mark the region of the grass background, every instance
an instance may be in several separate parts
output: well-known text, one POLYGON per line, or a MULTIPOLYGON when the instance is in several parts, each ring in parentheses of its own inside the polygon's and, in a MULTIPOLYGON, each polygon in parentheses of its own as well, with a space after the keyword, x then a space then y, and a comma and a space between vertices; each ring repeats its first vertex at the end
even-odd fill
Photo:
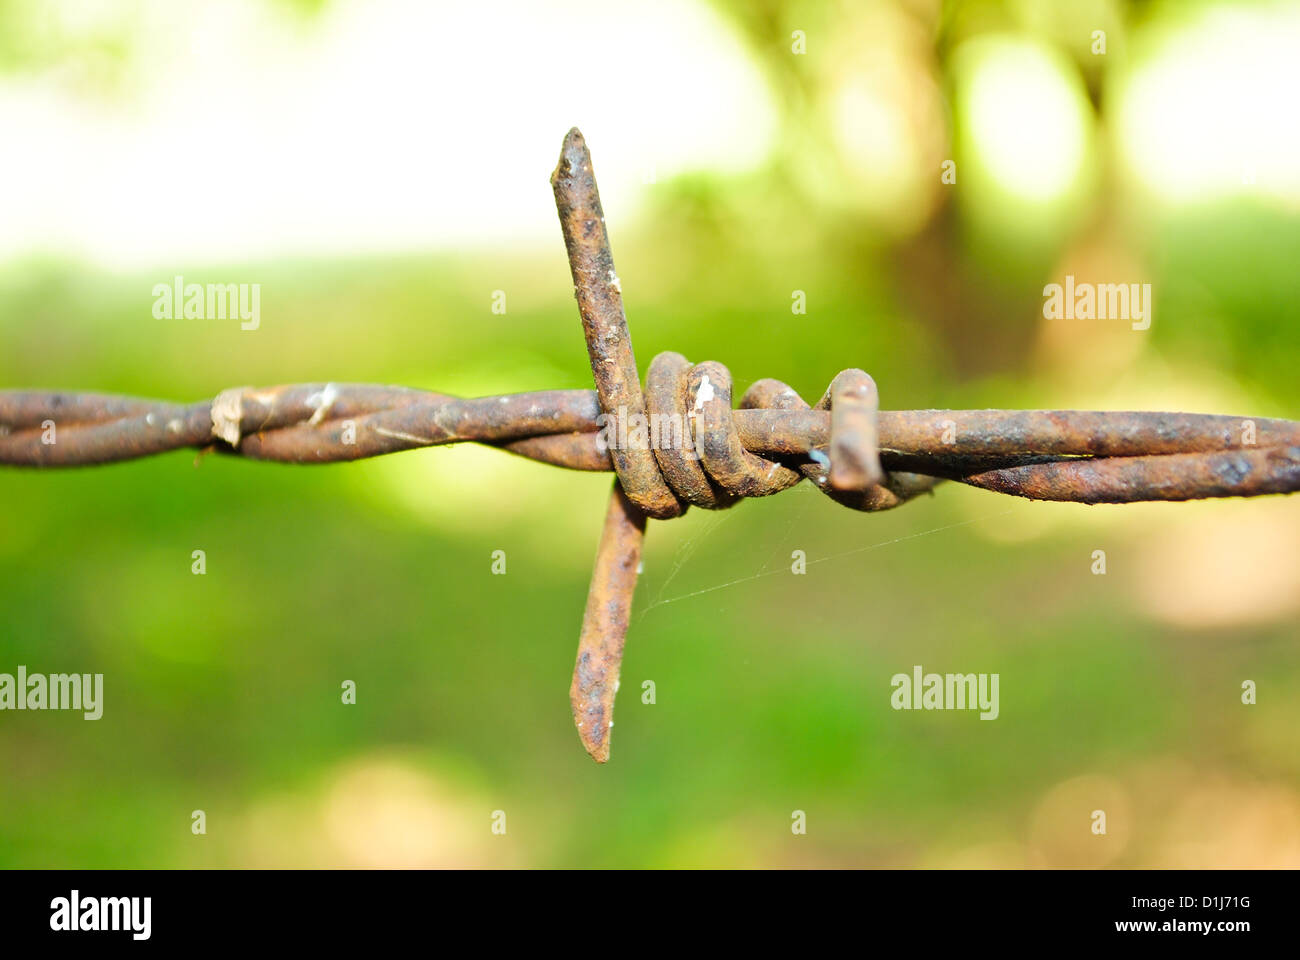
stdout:
MULTIPOLYGON (((104 718, 92 724, 69 712, 0 714, 0 867, 427 866, 1294 866, 1300 863, 1300 664, 1300 500, 1093 507, 1022 502, 951 484, 895 513, 854 515, 803 486, 780 496, 651 526, 624 669, 611 764, 600 769, 582 753, 568 712, 568 683, 609 477, 560 471, 490 450, 446 447, 332 467, 292 467, 184 452, 90 470, 0 472, 0 671, 104 673, 104 718), (917 664, 929 671, 1000 673, 1000 717, 890 709, 890 677, 917 664), (1089 831, 1094 809, 1107 810, 1107 836, 1089 831), (508 574, 490 575, 492 551, 506 551, 508 574), (806 551, 807 575, 790 574, 791 551, 806 551), (1242 681, 1258 683, 1258 705, 1240 703, 1242 681), (191 811, 206 811, 207 835, 191 834, 191 811), (356 681, 357 705, 340 704, 343 681, 356 681), (206 551, 207 575, 191 575, 194 549, 206 551), (1107 575, 1090 573, 1096 549, 1107 551, 1107 575), (807 836, 790 833, 795 810, 807 813, 807 836), (496 810, 508 817, 504 837, 490 831, 496 810), (639 702, 643 682, 655 682, 656 703, 639 702)), ((942 193, 924 226, 890 232, 835 197, 836 180, 811 193, 788 155, 747 176, 685 176, 656 185, 639 220, 606 211, 641 370, 660 349, 728 363, 740 391, 758 377, 778 376, 814 402, 838 369, 860 365, 877 378, 885 407, 1144 407, 1294 418, 1300 236, 1294 211, 1244 200, 1171 211, 1129 206, 1125 194, 1101 188, 1090 212, 1130 211, 1097 229, 1088 215, 1019 247, 979 229, 978 206, 1001 202, 972 178, 960 206, 942 193), (1040 289, 1096 249, 1126 252, 1158 292, 1152 330, 1136 335, 1123 322, 1058 329, 1042 323, 1040 289), (789 311, 795 289, 808 292, 808 314, 789 311)), ((0 268, 0 385, 118 392, 192 402, 234 385, 326 381, 393 383, 469 395, 591 385, 558 226, 549 248, 483 245, 461 253, 174 265, 174 274, 262 283, 262 326, 152 318, 153 273, 107 273, 68 257, 24 256, 0 268), (493 290, 507 291, 507 313, 491 312, 493 290)), ((791 104, 816 100, 815 79, 787 77, 754 45, 791 104)), ((722 5, 750 40, 776 27, 722 5)), ((933 57, 944 70, 953 38, 939 36, 933 57)), ((831 156, 828 140, 801 141, 812 157, 831 156)), ((1163 14, 1124 6, 1134 20, 1163 14)))

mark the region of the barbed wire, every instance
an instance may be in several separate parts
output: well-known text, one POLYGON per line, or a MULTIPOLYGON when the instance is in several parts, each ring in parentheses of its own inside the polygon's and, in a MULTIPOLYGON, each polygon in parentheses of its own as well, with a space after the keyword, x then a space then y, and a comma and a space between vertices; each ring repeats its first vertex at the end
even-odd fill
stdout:
POLYGON ((616 473, 590 587, 569 700, 587 753, 599 762, 607 761, 615 695, 647 519, 678 517, 692 505, 719 510, 747 498, 771 495, 807 479, 835 501, 856 510, 891 510, 947 479, 1024 498, 1093 504, 1263 495, 1300 491, 1300 423, 1287 420, 1179 413, 994 410, 879 410, 876 382, 861 369, 841 370, 814 407, 779 380, 754 382, 732 410, 732 378, 717 361, 693 364, 677 352, 657 355, 640 383, 588 147, 576 127, 567 134, 552 181, 596 389, 545 391, 468 399, 402 387, 329 383, 229 389, 210 400, 186 405, 94 393, 0 391, 0 464, 46 467, 104 464, 185 448, 211 449, 254 459, 296 463, 342 462, 428 446, 474 441, 563 468, 616 473))

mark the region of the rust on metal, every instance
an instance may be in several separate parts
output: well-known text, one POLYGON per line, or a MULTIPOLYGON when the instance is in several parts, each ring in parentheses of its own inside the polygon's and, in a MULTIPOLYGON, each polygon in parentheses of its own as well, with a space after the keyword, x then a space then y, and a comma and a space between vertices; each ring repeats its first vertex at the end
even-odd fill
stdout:
MULTIPOLYGON (((212 433, 211 400, 188 405, 117 396, 0 390, 0 464, 37 467, 103 464, 216 443, 219 452, 294 464, 341 462, 434 445, 476 441, 570 469, 608 471, 615 468, 601 438, 597 394, 588 390, 544 391, 467 400, 437 393, 367 385, 309 384, 292 387, 244 388, 239 443, 231 446, 212 433), (335 401, 324 415, 300 398, 325 393, 332 385, 335 401), (46 419, 57 424, 56 442, 42 443, 46 419), (349 419, 356 439, 347 437, 349 419), (531 409, 517 422, 509 418, 531 409)), ((1259 450, 1300 445, 1300 423, 1275 419, 1181 413, 986 410, 886 410, 879 413, 879 456, 888 473, 904 469, 960 480, 982 462, 1050 457, 1094 459, 1259 450), (1245 443, 1242 427, 1253 423, 1256 443, 1245 443)), ((779 380, 756 381, 731 415, 740 443, 751 454, 801 468, 818 465, 808 457, 831 444, 831 413, 809 407, 779 380), (769 397, 772 384, 778 400, 799 402, 785 407, 769 397)), ((663 460, 676 454, 691 472, 702 462, 688 434, 683 448, 654 450, 666 477, 672 472, 663 460)), ((1191 497, 1230 496, 1217 481, 1191 497)), ((671 487, 682 494, 688 483, 672 478, 671 487)), ((647 397, 655 396, 653 377, 647 378, 647 397)))
POLYGON ((1300 488, 1300 446, 1281 446, 1258 449, 1240 449, 1223 452, 1065 460, 1013 466, 965 476, 961 480, 976 487, 1038 500, 1066 501, 1093 504, 1150 501, 1179 501, 1212 497, 1243 497, 1292 492, 1300 488))
MULTIPOLYGON (((600 406, 618 433, 620 420, 645 416, 646 411, 622 301, 621 284, 616 274, 589 150, 581 133, 573 127, 564 138, 560 159, 551 178, 600 406)), ((664 482, 649 448, 613 446, 610 458, 629 498, 647 514, 657 518, 673 518, 686 509, 664 482)))
POLYGON ((211 400, 188 404, 89 393, 0 391, 0 463, 34 468, 102 464, 187 448, 206 448, 254 459, 305 464, 349 461, 427 446, 474 441, 558 467, 616 473, 583 620, 570 697, 583 746, 599 763, 608 760, 615 694, 648 517, 675 518, 691 505, 722 510, 744 499, 772 495, 806 479, 837 503, 863 512, 892 509, 948 480, 1012 496, 1087 504, 1248 496, 1300 492, 1300 422, 1187 413, 988 410, 880 410, 876 381, 856 367, 840 372, 814 407, 779 379, 757 380, 732 409, 733 383, 728 368, 712 360, 693 364, 679 353, 661 352, 650 363, 642 392, 590 156, 576 128, 567 134, 552 181, 596 389, 545 391, 469 399, 401 387, 331 383, 231 388, 211 400))
POLYGON ((580 738, 589 755, 600 764, 609 759, 614 702, 618 687, 625 640, 640 563, 647 518, 626 495, 616 479, 609 501, 589 590, 570 693, 570 703, 580 738))
POLYGON ((862 370, 848 369, 836 376, 818 405, 818 409, 830 409, 831 427, 829 485, 837 491, 859 491, 880 484, 884 479, 879 457, 878 409, 879 405, 878 391, 874 380, 862 370))

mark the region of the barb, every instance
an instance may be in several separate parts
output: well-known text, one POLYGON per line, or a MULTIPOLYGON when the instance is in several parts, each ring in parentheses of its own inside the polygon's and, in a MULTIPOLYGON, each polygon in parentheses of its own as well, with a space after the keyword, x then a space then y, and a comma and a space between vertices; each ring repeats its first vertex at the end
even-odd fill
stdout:
POLYGON ((613 705, 647 518, 679 517, 690 505, 722 510, 745 498, 772 495, 808 478, 833 501, 864 512, 894 508, 947 479, 1022 498, 1094 504, 1262 495, 1300 491, 1300 423, 1288 420, 1177 413, 987 410, 880 410, 876 382, 864 371, 849 368, 837 375, 815 407, 777 379, 756 381, 732 410, 732 376, 720 362, 693 363, 671 351, 652 358, 642 391, 590 157, 584 138, 575 128, 566 137, 552 181, 596 390, 547 391, 468 399, 401 387, 332 383, 227 389, 211 400, 187 405, 90 393, 0 391, 0 464, 37 467, 105 464, 185 448, 205 448, 256 459, 300 464, 350 461, 426 446, 475 441, 558 467, 617 474, 593 574, 570 695, 575 721, 587 753, 603 764, 608 758, 613 705))

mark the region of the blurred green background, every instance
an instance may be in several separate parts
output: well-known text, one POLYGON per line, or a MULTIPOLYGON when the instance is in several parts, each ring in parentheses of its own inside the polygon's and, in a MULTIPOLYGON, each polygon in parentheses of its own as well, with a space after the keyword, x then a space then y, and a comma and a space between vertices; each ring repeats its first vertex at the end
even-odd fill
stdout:
MULTIPOLYGON (((1086 2, 673 3, 609 10, 591 3, 487 4, 480 10, 394 3, 90 4, 0 0, 0 175, 0 385, 201 399, 230 386, 328 380, 401 384, 469 395, 591 385, 547 178, 567 126, 580 124, 591 143, 640 367, 662 349, 727 363, 739 387, 774 375, 814 402, 838 369, 860 365, 876 377, 885 407, 1150 409, 1298 417, 1294 362, 1300 343, 1300 131, 1294 122, 1298 5, 1086 2), (1154 322, 1044 320, 1042 288, 1067 276, 1154 286, 1154 322), (194 282, 260 282, 262 325, 152 317, 152 286, 179 274, 194 282)), ((104 673, 105 715, 0 712, 0 865, 9 867, 408 866, 1300 866, 1300 499, 1092 507, 1024 502, 950 484, 895 513, 855 515, 808 489, 650 526, 608 766, 587 759, 569 717, 567 688, 609 477, 560 471, 488 450, 445 447, 339 466, 290 467, 184 452, 99 469, 0 472, 0 671, 104 673), (1000 717, 890 709, 890 677, 917 664, 934 671, 1000 673, 1000 717), (1092 810, 1107 810, 1108 835, 1090 833, 1092 810), (1258 705, 1240 704, 1242 681, 1258 684, 1258 705), (790 573, 792 550, 806 551, 807 575, 790 573), (342 681, 356 681, 357 705, 340 704, 342 681), (207 575, 190 573, 194 549, 207 552, 207 575), (1092 575, 1093 550, 1107 551, 1107 575, 1092 575), (490 574, 494 550, 506 551, 507 575, 490 574), (791 834, 792 811, 807 813, 807 835, 791 834)))

